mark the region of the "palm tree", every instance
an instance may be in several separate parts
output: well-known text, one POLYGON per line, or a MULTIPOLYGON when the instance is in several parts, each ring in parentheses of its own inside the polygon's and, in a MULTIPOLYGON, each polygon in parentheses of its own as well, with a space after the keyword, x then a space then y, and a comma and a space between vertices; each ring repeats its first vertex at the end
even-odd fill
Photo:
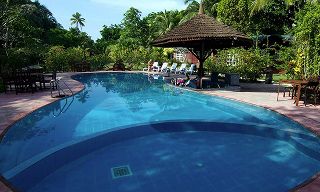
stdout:
POLYGON ((161 12, 156 16, 155 21, 158 24, 159 28, 158 35, 161 35, 169 31, 179 24, 181 17, 180 19, 179 11, 166 11, 166 10, 163 12, 161 12))
POLYGON ((76 25, 76 27, 78 30, 80 25, 80 30, 82 30, 82 27, 86 25, 84 25, 85 19, 80 16, 82 16, 79 12, 75 12, 77 13, 73 14, 71 20, 70 18, 71 22, 71 25, 76 25))
POLYGON ((199 3, 195 0, 185 0, 185 3, 189 5, 187 7, 186 9, 182 11, 183 16, 179 24, 183 23, 189 20, 193 17, 198 14, 199 10, 199 3))

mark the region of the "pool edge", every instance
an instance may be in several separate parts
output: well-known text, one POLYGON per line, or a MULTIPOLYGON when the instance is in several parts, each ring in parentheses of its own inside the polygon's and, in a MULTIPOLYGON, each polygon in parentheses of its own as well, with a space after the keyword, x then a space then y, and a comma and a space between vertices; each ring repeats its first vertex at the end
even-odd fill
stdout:
MULTIPOLYGON (((309 125, 304 124, 291 117, 286 114, 284 114, 270 107, 259 105, 241 100, 215 94, 211 94, 202 92, 202 90, 198 91, 197 90, 185 89, 186 90, 206 95, 218 97, 250 105, 263 108, 274 112, 286 117, 293 121, 297 123, 311 132, 318 137, 320 137, 320 132, 317 132, 315 128, 309 125)), ((21 114, 16 115, 12 121, 13 122, 10 122, 8 126, 4 127, 4 128, 0 134, 0 141, 6 133, 14 124, 30 114, 41 108, 51 104, 58 101, 62 99, 57 99, 49 102, 41 106, 38 106, 32 110, 21 114)), ((63 77, 68 79, 68 81, 73 81, 78 83, 77 87, 71 87, 80 90, 75 90, 73 95, 74 95, 84 90, 85 86, 80 82, 72 78, 74 76, 80 74, 101 73, 109 73, 114 71, 99 71, 97 72, 83 72, 65 73, 61 73, 64 75, 68 75, 63 77)), ((313 184, 314 181, 320 180, 320 176, 320 174, 316 174, 316 175, 308 179, 304 182, 291 190, 289 191, 300 191, 302 188, 313 184)), ((0 182, 2 183, 10 189, 15 192, 16 190, 11 186, 7 186, 8 182, 1 176, 0 178, 0 182)), ((146 73, 139 71, 125 71, 124 73, 146 73)), ((314 185, 318 185, 318 189, 315 191, 320 191, 320 184, 319 186, 320 181, 319 182, 319 183, 314 185)), ((0 192, 8 192, 1 189, 0 192)), ((120 72, 118 73, 122 73, 124 72, 120 72)))

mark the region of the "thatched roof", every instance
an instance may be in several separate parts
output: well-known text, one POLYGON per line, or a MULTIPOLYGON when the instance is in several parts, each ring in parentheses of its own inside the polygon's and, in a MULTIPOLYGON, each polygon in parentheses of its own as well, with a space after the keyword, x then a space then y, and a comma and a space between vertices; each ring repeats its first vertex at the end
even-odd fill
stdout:
POLYGON ((237 31, 231 27, 219 22, 213 18, 208 16, 204 14, 200 12, 200 13, 194 17, 190 20, 180 25, 175 28, 152 42, 152 45, 162 47, 177 47, 200 48, 204 42, 205 48, 225 48, 243 45, 248 45, 252 42, 242 33, 237 31))

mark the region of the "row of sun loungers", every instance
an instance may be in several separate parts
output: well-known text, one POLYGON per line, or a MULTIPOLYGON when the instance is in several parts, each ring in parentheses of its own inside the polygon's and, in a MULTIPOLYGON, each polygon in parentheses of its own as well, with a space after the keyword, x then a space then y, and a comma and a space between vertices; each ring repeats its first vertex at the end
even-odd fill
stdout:
POLYGON ((192 74, 196 72, 196 64, 191 64, 189 68, 187 68, 187 64, 183 63, 178 69, 178 65, 177 63, 173 63, 170 67, 168 66, 169 64, 165 62, 165 63, 161 64, 163 65, 161 66, 160 67, 158 62, 154 62, 151 68, 144 68, 143 71, 147 71, 150 70, 156 72, 160 72, 167 73, 169 72, 177 74, 192 74))

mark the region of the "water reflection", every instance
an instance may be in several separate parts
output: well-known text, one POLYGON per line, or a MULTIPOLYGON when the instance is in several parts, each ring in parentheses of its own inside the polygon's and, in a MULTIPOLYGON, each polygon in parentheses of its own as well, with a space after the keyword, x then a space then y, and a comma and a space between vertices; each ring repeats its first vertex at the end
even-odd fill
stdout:
POLYGON ((70 96, 72 97, 67 97, 61 100, 60 101, 58 106, 60 107, 56 107, 54 111, 53 109, 53 113, 52 111, 54 117, 57 117, 63 113, 67 112, 70 107, 72 104, 74 100, 74 95, 70 96), (64 104, 62 107, 61 103, 64 102, 64 104))
POLYGON ((147 79, 146 76, 139 74, 129 74, 121 73, 113 74, 111 73, 107 75, 105 74, 85 74, 85 78, 77 76, 74 78, 80 81, 86 86, 86 90, 79 93, 76 97, 81 103, 85 103, 90 97, 90 93, 92 86, 99 87, 103 87, 106 94, 110 93, 114 93, 118 96, 124 99, 129 108, 132 112, 136 112, 142 110, 142 104, 147 103, 154 103, 161 106, 161 105, 166 104, 162 101, 151 96, 158 92, 159 94, 159 90, 164 89, 165 84, 160 76, 150 76, 149 75, 147 79))
POLYGON ((42 127, 37 123, 46 118, 52 117, 52 114, 55 114, 55 112, 60 110, 62 106, 61 107, 61 102, 56 102, 52 105, 49 105, 33 112, 32 114, 27 117, 29 118, 24 118, 19 121, 13 125, 13 126, 6 134, 1 140, 1 144, 5 143, 6 144, 10 144, 10 143, 15 141, 20 140, 26 141, 35 136, 38 136, 43 135, 55 129, 53 128, 55 127, 42 127), (12 129, 17 129, 20 131, 9 131, 12 129))
POLYGON ((76 99, 77 98, 79 102, 84 103, 86 103, 89 98, 90 98, 89 91, 90 90, 84 90, 82 91, 76 95, 76 99))

